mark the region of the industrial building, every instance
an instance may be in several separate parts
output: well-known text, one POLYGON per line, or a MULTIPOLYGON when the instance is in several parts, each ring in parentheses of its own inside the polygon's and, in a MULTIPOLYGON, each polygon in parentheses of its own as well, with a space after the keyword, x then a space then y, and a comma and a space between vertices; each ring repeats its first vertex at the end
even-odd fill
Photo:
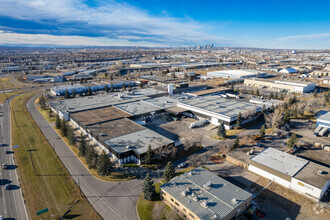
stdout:
MULTIPOLYGON (((129 113, 114 106, 105 107, 72 113, 70 115, 70 120, 73 125, 78 128, 98 145, 101 149, 105 151, 120 164, 130 162, 135 162, 139 164, 141 163, 149 145, 155 151, 160 148, 172 148, 174 141, 155 132, 133 121, 132 119, 136 119, 135 115, 129 113)), ((150 112, 145 112, 146 108, 143 106, 142 110, 138 110, 141 118, 141 114, 145 114, 145 117, 150 116, 150 112)), ((152 105, 145 103, 142 105, 147 105, 153 107, 152 105)), ((130 102, 134 109, 135 104, 130 102)))
POLYGON ((280 73, 293 74, 298 72, 296 69, 292 68, 287 68, 283 69, 279 71, 280 73))
POLYGON ((170 96, 165 96, 167 92, 149 88, 122 93, 106 94, 61 100, 56 102, 50 103, 50 107, 63 119, 69 121, 84 134, 88 135, 91 140, 120 164, 130 162, 141 163, 149 145, 155 151, 161 151, 163 155, 170 150, 173 146, 177 146, 177 137, 164 134, 164 136, 144 126, 147 122, 159 117, 169 114, 174 115, 183 114, 189 117, 197 118, 210 121, 213 124, 217 125, 223 121, 226 129, 230 129, 235 126, 238 113, 242 112, 242 125, 259 117, 259 113, 262 107, 248 103, 223 98, 217 95, 212 95, 196 97, 186 94, 178 94, 170 96))
POLYGON ((254 86, 260 88, 265 88, 275 90, 279 92, 286 92, 303 93, 307 93, 309 92, 314 91, 316 84, 315 82, 297 81, 280 80, 273 81, 257 79, 253 78, 254 79, 245 79, 244 81, 244 85, 250 86, 254 86))
POLYGON ((91 96, 87 96, 78 98, 61 100, 49 104, 52 110, 58 113, 60 117, 68 121, 70 117, 70 113, 104 107, 123 103, 136 101, 165 95, 167 92, 154 89, 150 88, 145 88, 147 89, 142 89, 124 92, 107 94, 103 94, 91 96))
POLYGON ((237 100, 226 99, 221 96, 217 95, 212 95, 208 96, 195 97, 191 98, 187 97, 187 99, 178 100, 177 106, 181 108, 189 110, 195 115, 201 118, 208 119, 213 125, 219 125, 222 121, 227 130, 232 129, 236 124, 238 114, 241 113, 244 118, 242 120, 242 124, 249 122, 258 118, 259 117, 258 113, 261 111, 261 107, 248 103, 236 101, 237 100))
POLYGON ((78 84, 68 85, 64 85, 53 87, 50 89, 53 94, 57 96, 64 96, 67 90, 70 95, 74 91, 76 94, 85 93, 87 92, 89 88, 94 92, 100 91, 101 90, 105 90, 106 85, 110 90, 111 85, 114 89, 122 88, 123 84, 124 84, 128 87, 129 85, 134 86, 135 83, 133 82, 123 82, 103 83, 94 83, 96 82, 82 85, 78 84))
POLYGON ((284 101, 273 99, 263 99, 253 98, 248 101, 251 103, 256 104, 260 106, 265 106, 266 109, 273 107, 272 106, 276 107, 276 106, 281 104, 285 102, 284 101))
POLYGON ((245 69, 241 69, 239 70, 231 70, 217 71, 207 72, 207 76, 210 77, 220 77, 228 79, 240 79, 256 77, 263 77, 267 74, 266 73, 262 71, 245 69))
POLYGON ((329 135, 330 127, 330 112, 328 112, 317 119, 317 123, 316 128, 314 132, 315 135, 324 136, 325 136, 329 135))
POLYGON ((163 201, 185 219, 193 220, 202 220, 206 219, 215 220, 228 220, 237 218, 244 213, 251 202, 252 198, 252 194, 234 185, 220 177, 212 173, 201 167, 192 170, 174 178, 161 186, 161 196, 163 201))
POLYGON ((308 197, 319 201, 330 186, 330 168, 318 164, 272 148, 268 148, 251 158, 248 167, 249 170, 259 175, 269 179, 283 186, 293 190, 308 197))

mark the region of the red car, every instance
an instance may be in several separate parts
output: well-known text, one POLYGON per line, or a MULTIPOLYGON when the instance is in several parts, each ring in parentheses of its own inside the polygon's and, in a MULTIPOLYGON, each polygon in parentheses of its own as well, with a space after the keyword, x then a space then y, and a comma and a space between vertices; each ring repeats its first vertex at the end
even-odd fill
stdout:
POLYGON ((258 209, 257 208, 255 212, 258 217, 263 218, 265 217, 265 213, 258 209))

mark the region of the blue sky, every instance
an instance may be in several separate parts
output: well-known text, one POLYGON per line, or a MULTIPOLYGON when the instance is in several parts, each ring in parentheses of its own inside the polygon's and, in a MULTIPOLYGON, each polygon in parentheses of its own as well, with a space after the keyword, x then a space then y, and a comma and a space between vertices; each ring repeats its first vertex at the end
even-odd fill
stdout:
POLYGON ((122 46, 190 46, 190 45, 211 43, 217 46, 276 48, 291 49, 330 49, 330 1, 326 0, 307 1, 303 0, 262 0, 238 0, 234 1, 210 0, 125 0, 0 0, 0 44, 46 44, 69 45, 122 46))

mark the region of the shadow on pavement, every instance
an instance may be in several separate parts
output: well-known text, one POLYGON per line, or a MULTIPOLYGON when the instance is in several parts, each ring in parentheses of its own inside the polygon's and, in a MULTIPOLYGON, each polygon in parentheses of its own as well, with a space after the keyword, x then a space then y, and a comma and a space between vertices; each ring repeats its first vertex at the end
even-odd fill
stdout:
POLYGON ((10 189, 8 190, 16 190, 20 189, 20 187, 16 185, 10 185, 10 189))
POLYGON ((7 170, 13 170, 17 168, 17 166, 15 165, 7 165, 7 170))
POLYGON ((79 214, 75 215, 67 215, 62 218, 64 219, 72 219, 76 218, 80 216, 79 214))
POLYGON ((5 185, 10 183, 13 182, 7 179, 0 179, 0 185, 5 185))

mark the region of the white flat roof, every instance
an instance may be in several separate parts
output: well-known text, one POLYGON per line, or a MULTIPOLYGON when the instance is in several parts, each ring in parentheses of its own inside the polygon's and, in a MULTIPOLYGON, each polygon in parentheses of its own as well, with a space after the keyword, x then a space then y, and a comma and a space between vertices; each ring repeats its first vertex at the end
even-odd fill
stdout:
POLYGON ((309 161, 292 155, 275 149, 273 148, 268 148, 261 152, 257 155, 251 158, 251 160, 268 167, 272 169, 280 172, 292 177, 293 176, 303 168, 309 161))
POLYGON ((220 73, 232 75, 239 76, 244 76, 255 75, 260 73, 264 73, 264 71, 255 70, 245 69, 240 69, 236 70, 230 70, 216 71, 212 71, 207 73, 220 73))

